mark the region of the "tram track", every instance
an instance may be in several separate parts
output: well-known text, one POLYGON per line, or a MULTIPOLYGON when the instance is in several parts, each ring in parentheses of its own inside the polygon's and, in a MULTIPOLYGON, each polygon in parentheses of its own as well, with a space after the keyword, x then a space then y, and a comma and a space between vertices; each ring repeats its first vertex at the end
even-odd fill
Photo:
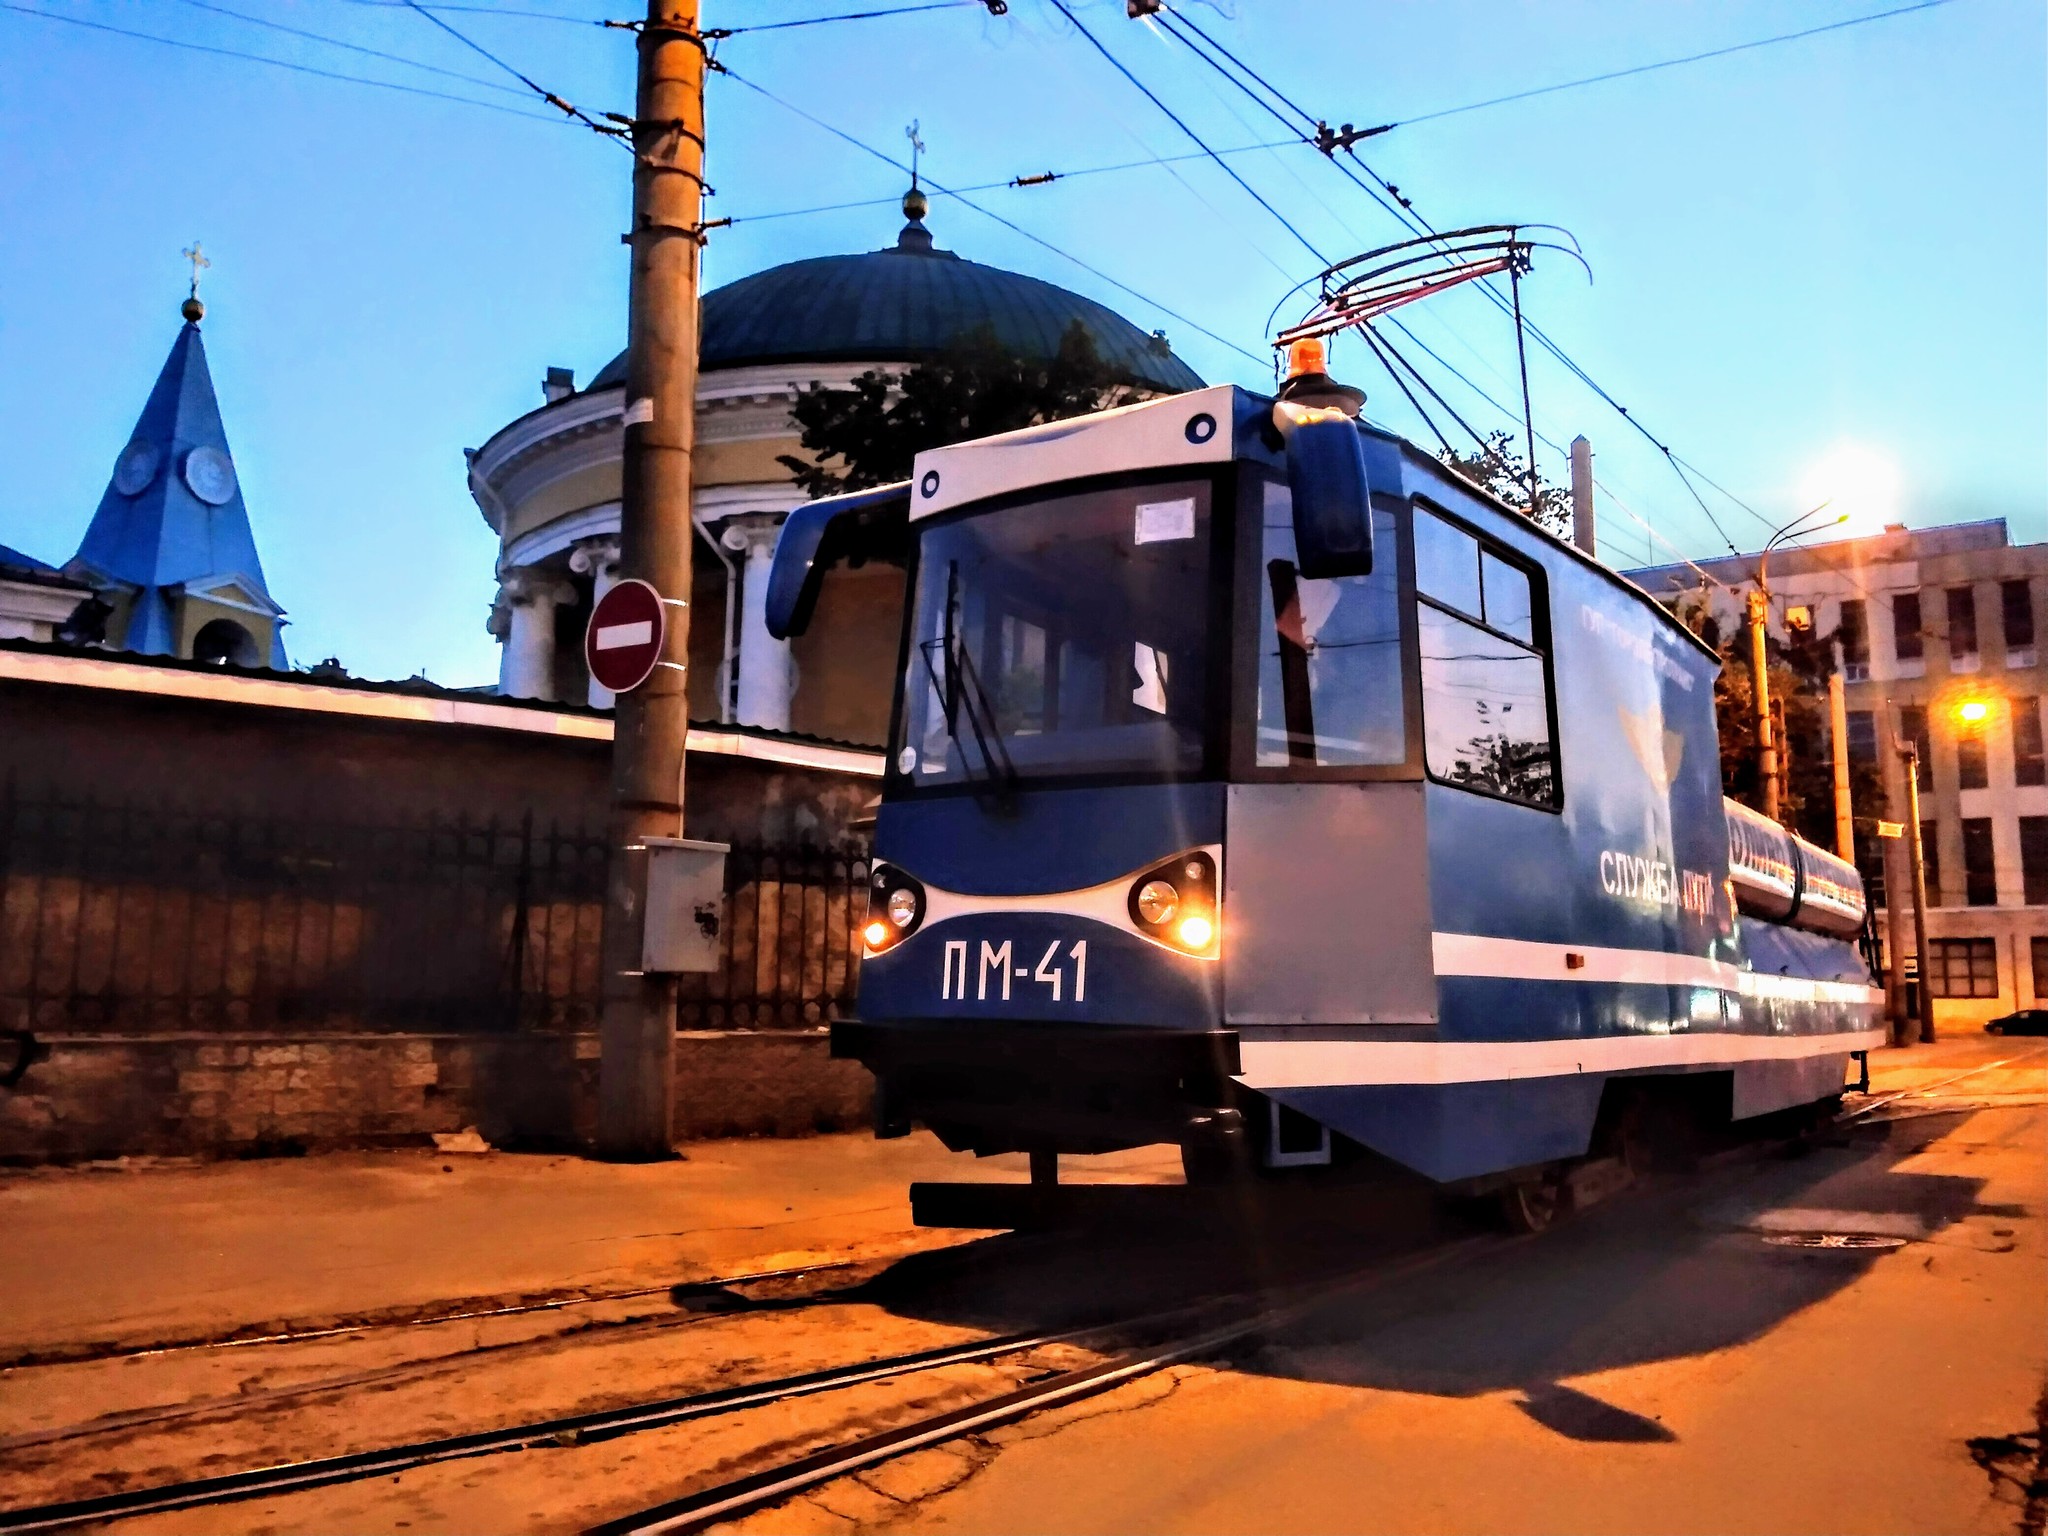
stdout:
POLYGON ((621 1289, 561 1288, 532 1292, 463 1297, 377 1309, 299 1326, 288 1322, 250 1325, 220 1334, 137 1343, 100 1340, 24 1349, 0 1357, 0 1373, 54 1366, 156 1358, 207 1352, 305 1343, 383 1330, 425 1328, 460 1322, 476 1322, 663 1296, 701 1294, 893 1263, 901 1259, 964 1244, 924 1246, 728 1276, 700 1277, 621 1289))
POLYGON ((951 1366, 989 1362, 1057 1345, 1163 1328, 1221 1314, 1233 1298, 1205 1298, 1168 1311, 1017 1334, 871 1360, 750 1384, 637 1402, 619 1407, 529 1421, 501 1428, 418 1441, 380 1449, 279 1464, 145 1488, 0 1511, 0 1531, 48 1530, 296 1491, 402 1472, 437 1462, 547 1446, 580 1445, 881 1381, 918 1375, 951 1366))
POLYGON ((1980 1075, 2048 1054, 2048 1045, 2019 1052, 1994 1062, 1981 1064, 1932 1082, 1875 1096, 1868 1101, 1836 1116, 1834 1123, 1839 1126, 1865 1120, 1904 1100, 1925 1097, 1937 1090, 1980 1075))
POLYGON ((394 1323, 364 1322, 132 1350, 83 1362, 69 1357, 0 1370, 0 1381, 16 1374, 92 1362, 160 1359, 210 1349, 371 1338, 392 1327, 408 1330, 550 1313, 574 1307, 668 1297, 681 1309, 672 1315, 583 1320, 561 1330, 530 1337, 473 1343, 421 1357, 254 1390, 246 1384, 204 1397, 118 1410, 69 1424, 0 1435, 0 1455, 120 1434, 243 1420, 343 1393, 415 1383, 481 1364, 531 1359, 592 1346, 626 1342, 753 1315, 856 1303, 858 1285, 796 1295, 747 1297, 733 1295, 739 1288, 868 1270, 882 1270, 906 1257, 964 1258, 972 1243, 954 1243, 911 1250, 537 1302, 433 1312, 394 1323))
MULTIPOLYGON (((720 1464, 745 1471, 591 1528, 605 1536, 695 1529, 910 1452, 1080 1400, 1186 1362, 1219 1355, 1345 1295, 1360 1295, 1431 1269, 1536 1240, 1489 1234, 1429 1241, 1425 1247, 1332 1274, 1285 1283, 1253 1281, 1137 1316, 1090 1321, 880 1357, 760 1381, 343 1454, 277 1462, 241 1471, 0 1511, 0 1532, 45 1530, 296 1492, 405 1471, 441 1462, 529 1449, 579 1446, 876 1383, 905 1381, 953 1366, 993 1365, 1014 1379, 990 1395, 875 1432, 875 1413, 859 1407, 841 1431, 867 1429, 819 1449, 813 1435, 800 1455, 752 1467, 745 1452, 720 1464), (1015 1370, 1034 1352, 1057 1344, 1117 1349, 1110 1357, 1079 1366, 1057 1358, 1043 1378, 1014 1385, 1015 1370)), ((1732 1161, 1765 1155, 1781 1143, 1775 1137, 1727 1154, 1732 1161)), ((2031 1051, 1926 1085, 1919 1093, 2032 1055, 2031 1051)), ((799 1275, 875 1262, 866 1259, 795 1268, 799 1275)), ((857 1301, 855 1291, 833 1291, 816 1300, 857 1301)), ((793 1272, 764 1271, 728 1279, 785 1278, 793 1272)), ((940 1391, 958 1396, 958 1380, 940 1391)))

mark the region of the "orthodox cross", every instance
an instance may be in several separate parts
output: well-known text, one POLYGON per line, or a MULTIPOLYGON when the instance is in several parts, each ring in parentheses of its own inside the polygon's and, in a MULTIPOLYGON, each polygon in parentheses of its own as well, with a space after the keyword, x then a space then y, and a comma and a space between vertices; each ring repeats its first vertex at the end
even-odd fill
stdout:
POLYGON ((912 149, 912 184, 915 189, 918 185, 918 166, 919 158, 925 147, 919 135, 919 121, 915 120, 904 131, 912 149))
POLYGON ((204 255, 200 242, 196 240, 181 253, 190 263, 192 268, 190 296, 197 299, 201 270, 211 267, 211 262, 204 255))

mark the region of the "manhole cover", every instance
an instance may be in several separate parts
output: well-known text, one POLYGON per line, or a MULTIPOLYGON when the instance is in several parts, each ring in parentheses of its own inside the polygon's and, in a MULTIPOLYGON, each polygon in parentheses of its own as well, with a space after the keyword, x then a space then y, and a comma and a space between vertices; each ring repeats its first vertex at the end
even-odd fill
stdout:
POLYGON ((1907 1240, 1903 1237, 1866 1233, 1789 1232, 1768 1234, 1763 1238, 1768 1244, 1798 1248, 1838 1250, 1889 1250, 1904 1246, 1907 1240))

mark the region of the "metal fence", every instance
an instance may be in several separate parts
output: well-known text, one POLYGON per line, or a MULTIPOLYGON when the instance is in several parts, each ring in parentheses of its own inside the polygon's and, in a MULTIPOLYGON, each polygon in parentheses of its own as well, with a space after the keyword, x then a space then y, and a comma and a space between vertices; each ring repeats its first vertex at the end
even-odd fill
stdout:
MULTIPOLYGON (((497 1031, 595 1028, 607 843, 600 829, 460 816, 405 824, 357 824, 320 816, 258 817, 103 802, 0 785, 0 1028, 54 1033, 145 1033, 231 1031, 497 1031)), ((735 847, 729 860, 720 970, 683 979, 678 1023, 685 1028, 787 1028, 822 1022, 852 1002, 867 868, 865 849, 735 847)))

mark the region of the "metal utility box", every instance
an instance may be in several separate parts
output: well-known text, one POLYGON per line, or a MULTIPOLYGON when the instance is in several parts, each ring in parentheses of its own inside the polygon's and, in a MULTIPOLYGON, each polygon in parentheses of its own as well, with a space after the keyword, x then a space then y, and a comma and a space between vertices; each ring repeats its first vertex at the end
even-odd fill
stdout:
POLYGON ((650 974, 709 972, 718 969, 724 905, 724 868, 730 845, 693 840, 647 837, 646 906, 643 928, 643 970, 650 974))

